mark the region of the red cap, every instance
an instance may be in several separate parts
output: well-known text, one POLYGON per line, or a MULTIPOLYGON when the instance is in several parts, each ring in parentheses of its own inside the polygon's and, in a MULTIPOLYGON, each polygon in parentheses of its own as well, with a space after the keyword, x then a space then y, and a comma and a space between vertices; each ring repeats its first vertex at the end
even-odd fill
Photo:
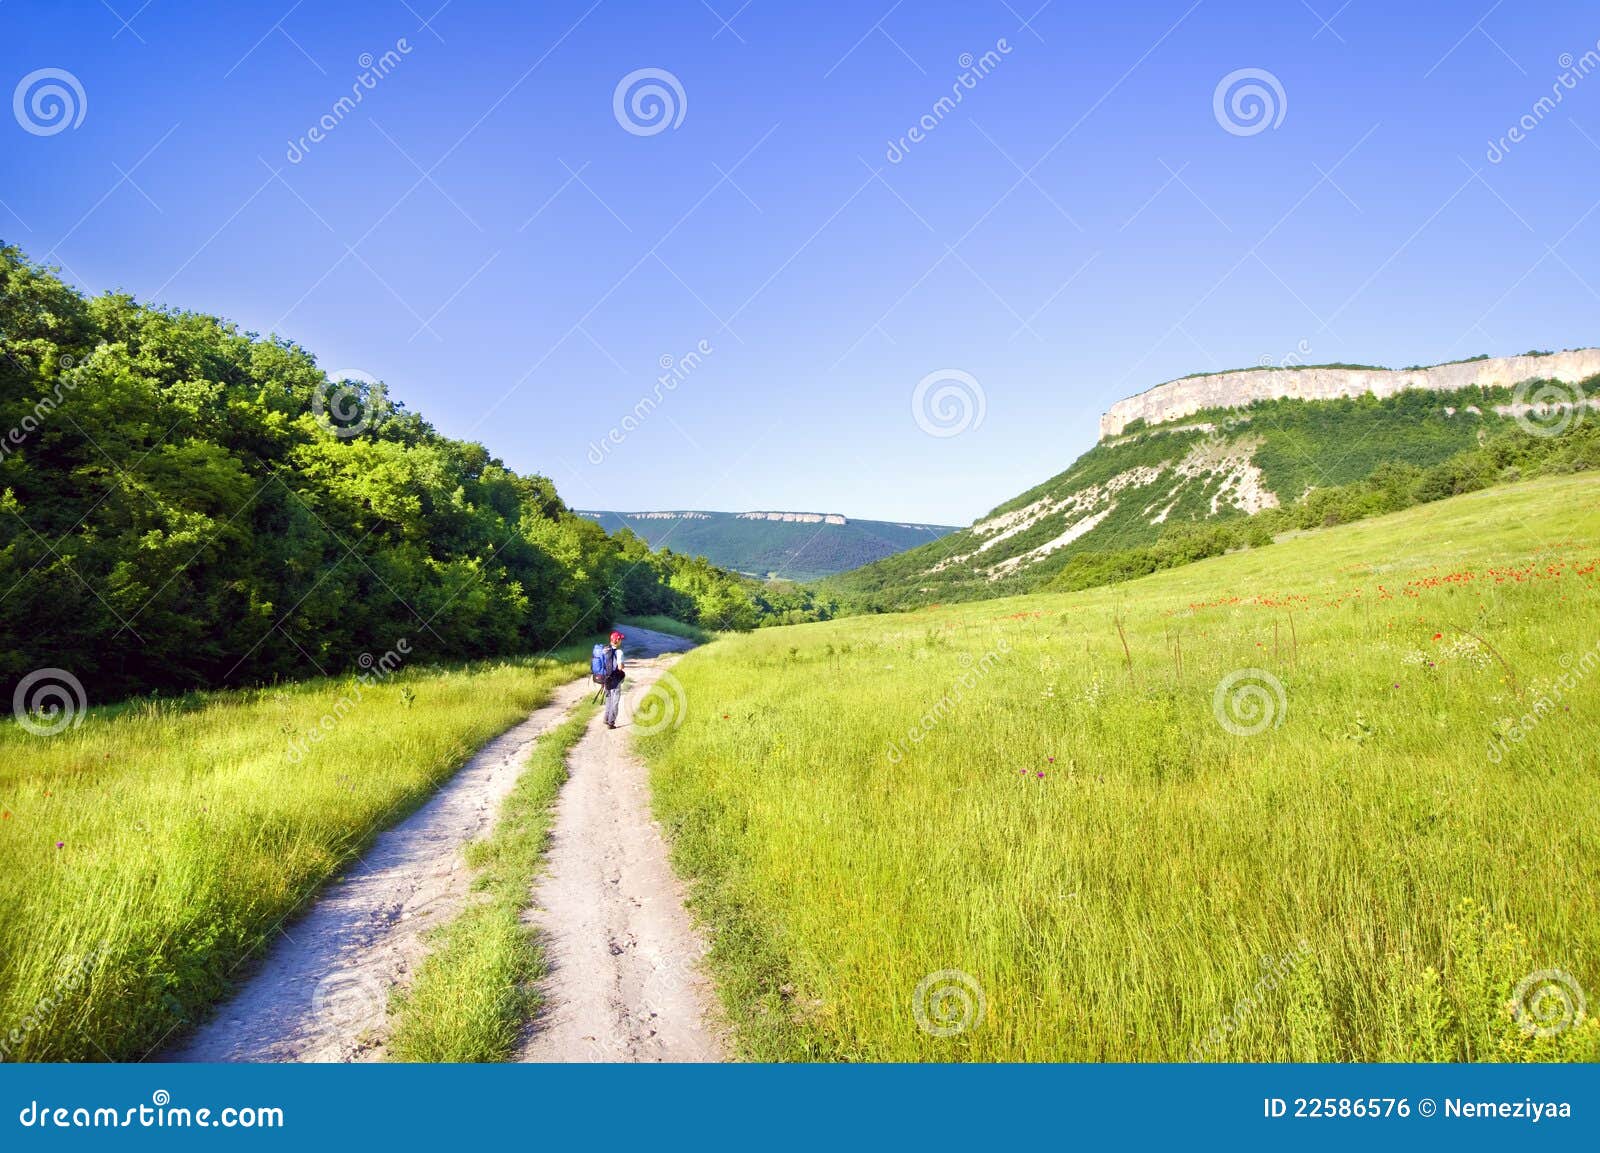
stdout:
POLYGON ((619 631, 613 631, 610 635, 610 639, 615 640, 620 640, 625 639, 624 634, 619 631))

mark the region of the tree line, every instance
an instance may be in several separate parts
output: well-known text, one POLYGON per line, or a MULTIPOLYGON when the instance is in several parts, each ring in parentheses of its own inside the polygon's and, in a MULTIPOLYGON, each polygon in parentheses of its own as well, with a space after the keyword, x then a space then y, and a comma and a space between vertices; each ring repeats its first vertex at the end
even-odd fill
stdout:
POLYGON ((343 672, 404 640, 419 660, 446 661, 535 652, 583 639, 618 615, 661 614, 714 629, 755 627, 770 609, 758 585, 705 561, 651 548, 628 531, 613 535, 567 509, 548 477, 514 473, 480 444, 447 438, 372 381, 330 382, 309 352, 288 340, 258 336, 207 314, 144 307, 123 293, 86 297, 12 246, 0 245, 0 694, 39 668, 65 669, 98 701, 151 690, 179 691, 343 672))

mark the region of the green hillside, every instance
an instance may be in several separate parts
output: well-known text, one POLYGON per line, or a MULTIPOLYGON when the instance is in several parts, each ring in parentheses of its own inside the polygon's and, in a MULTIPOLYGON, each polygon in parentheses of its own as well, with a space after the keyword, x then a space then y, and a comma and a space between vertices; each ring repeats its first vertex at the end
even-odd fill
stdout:
POLYGON ((629 528, 654 548, 669 548, 676 553, 702 556, 717 565, 752 575, 805 581, 840 573, 930 543, 955 530, 953 526, 859 520, 833 516, 819 522, 817 513, 738 513, 689 510, 666 512, 578 511, 595 520, 610 533, 629 528), (807 518, 776 520, 768 516, 807 518))
MULTIPOLYGON (((1530 435, 1511 414, 1512 389, 1474 387, 1448 392, 1412 390, 1385 399, 1370 396, 1333 400, 1278 399, 1233 409, 1210 409, 1173 423, 1133 430, 1100 442, 1061 473, 998 507, 972 525, 924 546, 824 582, 829 593, 863 608, 890 609, 1100 583, 1089 575, 1106 567, 1099 558, 1174 549, 1205 555, 1270 540, 1275 533, 1390 511, 1494 483, 1505 469, 1538 464, 1551 456, 1592 453, 1594 418, 1570 420, 1562 435, 1530 435)), ((1600 377, 1578 385, 1589 398, 1600 397, 1600 377)))
POLYGON ((943 1061, 1592 1061, 1600 1056, 1600 864, 1594 721, 1600 700, 1600 566, 1600 479, 1591 473, 1508 484, 1109 587, 760 630, 697 649, 674 668, 688 717, 646 736, 656 808, 714 941, 709 959, 744 1056, 758 1060, 943 1061), (1527 1026, 1540 998, 1553 1028, 1527 1026))

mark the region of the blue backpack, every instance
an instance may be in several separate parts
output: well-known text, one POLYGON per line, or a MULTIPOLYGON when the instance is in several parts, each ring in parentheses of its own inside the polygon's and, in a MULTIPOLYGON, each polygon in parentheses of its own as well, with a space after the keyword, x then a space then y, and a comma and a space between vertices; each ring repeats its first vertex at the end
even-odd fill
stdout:
POLYGON ((599 684, 603 684, 610 673, 612 664, 611 649, 609 645, 602 643, 597 643, 593 648, 591 663, 591 674, 593 681, 599 684))

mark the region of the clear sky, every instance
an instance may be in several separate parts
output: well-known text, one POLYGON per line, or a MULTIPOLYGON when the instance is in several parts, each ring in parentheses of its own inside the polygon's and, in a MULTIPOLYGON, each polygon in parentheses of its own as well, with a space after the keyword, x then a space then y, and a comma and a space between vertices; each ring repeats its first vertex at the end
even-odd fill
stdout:
POLYGON ((211 312, 306 345, 325 367, 370 373, 449 435, 481 440, 515 469, 547 473, 575 507, 811 510, 961 524, 1065 467, 1094 440, 1097 416, 1114 400, 1174 376, 1287 358, 1396 365, 1596 343, 1600 303, 1600 66, 1600 12, 1584 3, 1161 0, 1113 5, 1012 0, 838 2, 576 0, 536 4, 430 0, 352 3, 4 0, 0 24, 13 116, 0 119, 0 234, 87 291, 122 288, 149 302, 211 312), (673 105, 664 122, 615 95, 623 78, 641 69, 673 105), (702 344, 711 350, 667 389, 656 378, 702 344), (51 121, 52 83, 73 107, 51 121), (621 423, 648 396, 636 428, 621 423))

